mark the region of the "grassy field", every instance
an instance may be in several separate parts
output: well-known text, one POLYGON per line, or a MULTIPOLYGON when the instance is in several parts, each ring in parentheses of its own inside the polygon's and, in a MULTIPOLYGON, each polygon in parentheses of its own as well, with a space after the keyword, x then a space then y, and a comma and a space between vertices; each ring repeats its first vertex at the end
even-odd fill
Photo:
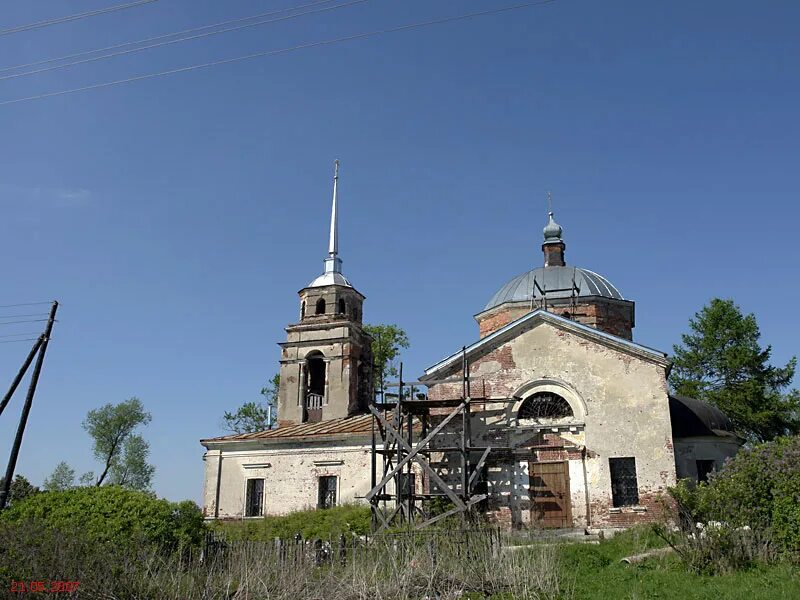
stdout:
POLYGON ((688 572, 674 555, 651 559, 639 565, 622 564, 619 559, 651 549, 664 546, 664 542, 647 529, 634 529, 597 544, 563 544, 559 549, 559 567, 564 597, 576 600, 665 600, 670 599, 693 600, 800 600, 800 567, 785 565, 757 567, 743 572, 716 576, 698 575, 688 572))

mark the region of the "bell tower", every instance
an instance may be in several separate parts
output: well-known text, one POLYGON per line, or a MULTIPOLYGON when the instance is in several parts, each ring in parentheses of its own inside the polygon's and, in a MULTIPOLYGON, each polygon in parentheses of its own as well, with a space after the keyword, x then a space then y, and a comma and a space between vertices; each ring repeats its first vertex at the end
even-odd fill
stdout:
POLYGON ((338 198, 339 160, 335 166, 328 252, 324 262, 324 272, 298 292, 300 301, 300 321, 286 327, 287 340, 281 344, 280 379, 278 406, 278 426, 282 426, 307 422, 316 422, 347 417, 366 412, 372 390, 372 366, 371 337, 362 329, 362 308, 365 297, 352 286, 342 273, 342 261, 338 254, 338 198))

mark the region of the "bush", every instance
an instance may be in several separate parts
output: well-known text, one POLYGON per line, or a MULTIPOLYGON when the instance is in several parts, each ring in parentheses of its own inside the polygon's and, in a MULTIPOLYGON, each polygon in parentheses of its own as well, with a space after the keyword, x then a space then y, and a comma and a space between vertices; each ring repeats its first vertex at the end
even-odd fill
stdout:
POLYGON ((748 526, 763 540, 771 539, 783 553, 800 555, 800 436, 782 438, 741 451, 718 472, 711 475, 708 483, 692 487, 683 482, 671 490, 684 516, 684 526, 690 528, 699 522, 719 521, 735 529, 748 526))
POLYGON ((266 516, 261 519, 238 521, 220 521, 213 524, 212 529, 232 540, 268 541, 276 538, 289 539, 299 533, 303 539, 329 539, 344 535, 364 535, 370 532, 371 514, 369 506, 353 505, 344 505, 326 509, 308 510, 295 512, 282 516, 266 516))
POLYGON ((129 490, 116 486, 74 488, 62 491, 50 491, 36 494, 16 503, 0 515, 0 522, 19 525, 31 522, 38 527, 60 530, 66 534, 77 534, 83 539, 98 543, 111 542, 123 546, 142 543, 171 548, 199 544, 205 531, 202 513, 195 503, 188 501, 173 503, 145 492, 129 490))

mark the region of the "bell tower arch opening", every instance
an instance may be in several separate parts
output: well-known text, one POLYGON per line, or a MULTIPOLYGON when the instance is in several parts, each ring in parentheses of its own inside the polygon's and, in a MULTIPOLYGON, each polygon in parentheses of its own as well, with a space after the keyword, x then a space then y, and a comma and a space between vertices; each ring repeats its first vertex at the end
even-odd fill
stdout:
POLYGON ((326 364, 322 352, 314 351, 309 354, 306 358, 306 367, 305 371, 307 376, 306 389, 303 410, 303 422, 318 422, 322 420, 322 409, 325 397, 326 379, 326 364))

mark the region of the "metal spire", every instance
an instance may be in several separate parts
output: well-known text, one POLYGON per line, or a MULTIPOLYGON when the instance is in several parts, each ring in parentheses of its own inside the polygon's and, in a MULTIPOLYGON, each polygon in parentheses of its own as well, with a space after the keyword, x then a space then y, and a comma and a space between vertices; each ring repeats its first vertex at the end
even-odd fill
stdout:
POLYGON ((337 189, 338 177, 339 161, 335 159, 335 170, 333 182, 333 195, 331 216, 329 244, 329 257, 335 257, 338 253, 338 221, 337 206, 338 198, 337 189))
POLYGON ((325 260, 325 273, 341 273, 341 268, 342 262, 338 255, 338 181, 339 161, 335 159, 335 167, 333 183, 333 195, 331 215, 328 256, 325 260))

